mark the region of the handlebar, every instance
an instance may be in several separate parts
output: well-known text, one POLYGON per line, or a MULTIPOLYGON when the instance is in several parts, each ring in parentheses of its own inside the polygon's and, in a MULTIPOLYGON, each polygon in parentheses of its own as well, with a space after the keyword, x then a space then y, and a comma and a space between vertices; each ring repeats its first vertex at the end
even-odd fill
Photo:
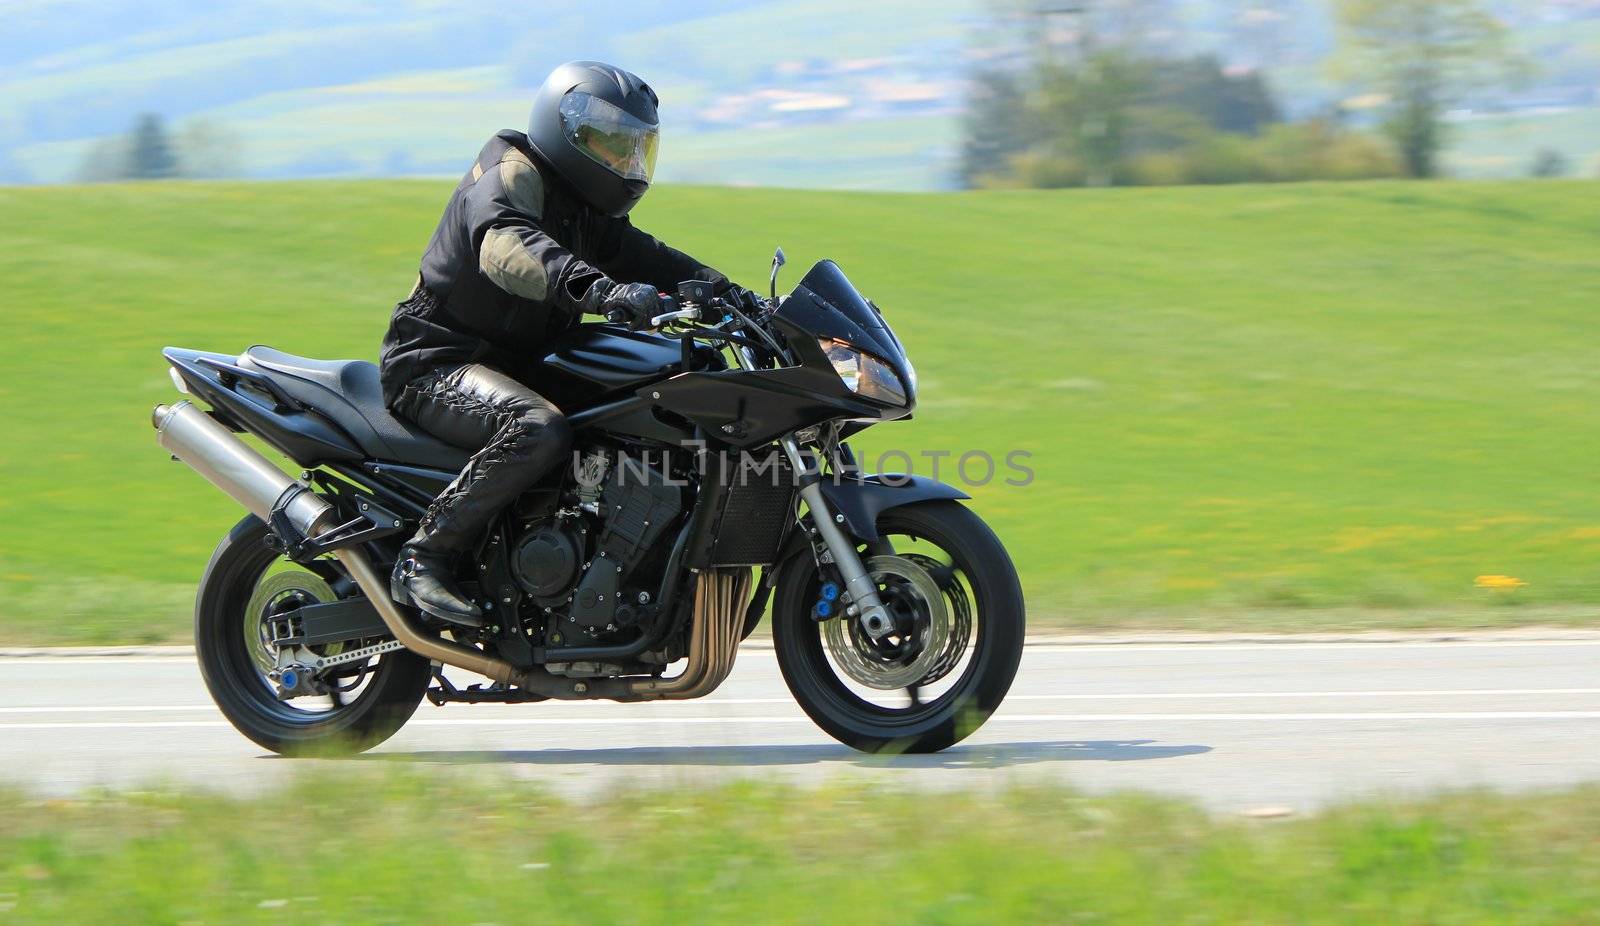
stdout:
MULTIPOLYGON (((669 295, 662 293, 659 300, 659 307, 666 310, 660 314, 639 319, 633 326, 636 330, 642 328, 659 328, 664 324, 679 320, 698 321, 701 311, 699 306, 685 303, 683 308, 679 308, 680 302, 669 295)), ((605 317, 609 322, 621 324, 630 320, 626 312, 619 309, 608 312, 605 317)))
MULTIPOLYGON (((721 320, 702 329, 708 334, 713 330, 725 332, 740 327, 740 321, 758 326, 758 331, 752 333, 776 349, 769 335, 759 331, 759 324, 772 310, 775 304, 766 303, 763 311, 758 311, 753 319, 741 313, 735 305, 705 293, 705 302, 681 298, 689 294, 680 293, 680 299, 664 293, 660 297, 660 306, 667 310, 653 316, 637 318, 631 326, 633 330, 658 329, 675 322, 701 323, 709 309, 711 317, 720 317, 721 320)), ((615 324, 629 321, 621 310, 607 314, 607 319, 615 324)), ((742 338, 732 338, 738 342, 742 338)))

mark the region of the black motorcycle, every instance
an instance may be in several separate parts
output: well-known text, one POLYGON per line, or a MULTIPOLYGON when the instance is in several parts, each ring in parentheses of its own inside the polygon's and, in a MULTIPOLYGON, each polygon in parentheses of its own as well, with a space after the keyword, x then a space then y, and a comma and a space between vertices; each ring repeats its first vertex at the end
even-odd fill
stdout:
POLYGON ((571 328, 543 359, 537 387, 566 412, 577 436, 572 462, 511 505, 459 565, 460 581, 490 618, 481 630, 447 626, 391 598, 387 575, 430 500, 458 473, 468 455, 391 416, 382 405, 376 366, 363 361, 319 361, 256 346, 237 356, 174 348, 163 351, 178 389, 211 407, 182 402, 153 411, 161 445, 251 512, 218 544, 196 595, 196 643, 205 682, 220 709, 244 735, 276 753, 359 752, 395 734, 422 702, 520 702, 560 699, 660 700, 704 697, 729 675, 740 645, 768 610, 780 670, 799 705, 830 735, 859 750, 930 752, 970 735, 999 706, 1016 672, 1024 636, 1024 601, 1014 567, 995 533, 958 501, 967 495, 929 478, 859 473, 846 438, 876 422, 908 417, 916 403, 917 375, 882 315, 830 261, 823 261, 788 295, 752 312, 714 298, 705 283, 686 282, 643 331, 607 322, 571 328), (234 435, 251 434, 303 468, 296 480, 234 435), (487 683, 460 686, 445 675, 446 666, 482 675, 487 683))

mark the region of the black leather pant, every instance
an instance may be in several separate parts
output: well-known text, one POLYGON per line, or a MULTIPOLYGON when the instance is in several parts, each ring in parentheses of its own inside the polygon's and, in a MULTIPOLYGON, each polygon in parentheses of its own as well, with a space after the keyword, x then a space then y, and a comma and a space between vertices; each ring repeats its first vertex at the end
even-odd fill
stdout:
POLYGON ((426 552, 446 554, 461 552, 474 543, 502 509, 566 459, 572 444, 572 430, 559 409, 523 384, 495 369, 478 363, 432 370, 407 384, 391 410, 444 442, 475 452, 459 476, 433 501, 410 544, 426 552))

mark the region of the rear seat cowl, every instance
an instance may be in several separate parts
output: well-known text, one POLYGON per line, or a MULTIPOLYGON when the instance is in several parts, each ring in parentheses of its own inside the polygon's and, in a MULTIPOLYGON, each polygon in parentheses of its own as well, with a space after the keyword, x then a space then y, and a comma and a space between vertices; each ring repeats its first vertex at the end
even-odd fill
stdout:
POLYGON ((240 365, 255 368, 272 377, 287 395, 313 408, 347 432, 365 452, 377 459, 452 470, 461 469, 470 454, 443 442, 390 414, 383 402, 378 366, 366 360, 320 360, 293 355, 260 344, 247 349, 240 357, 240 365))

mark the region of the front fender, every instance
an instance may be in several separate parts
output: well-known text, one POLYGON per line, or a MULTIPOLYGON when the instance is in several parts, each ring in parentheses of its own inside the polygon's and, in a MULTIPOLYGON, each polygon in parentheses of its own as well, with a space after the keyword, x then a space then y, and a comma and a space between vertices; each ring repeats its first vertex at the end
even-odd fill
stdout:
MULTIPOLYGON (((879 515, 886 510, 924 501, 970 498, 966 493, 933 479, 917 476, 894 474, 875 474, 849 478, 824 478, 819 484, 826 501, 835 514, 844 516, 844 528, 863 541, 877 541, 880 537, 875 524, 879 515)), ((791 530, 773 565, 763 570, 762 579, 748 607, 744 633, 746 637, 753 631, 765 611, 773 589, 789 580, 794 569, 811 570, 816 567, 811 557, 812 540, 804 530, 791 530)))
POLYGON ((929 500, 968 499, 969 495, 951 486, 927 477, 901 474, 870 474, 852 478, 823 479, 819 486, 834 513, 844 516, 844 526, 857 537, 868 542, 879 539, 876 523, 879 514, 889 509, 929 500))

